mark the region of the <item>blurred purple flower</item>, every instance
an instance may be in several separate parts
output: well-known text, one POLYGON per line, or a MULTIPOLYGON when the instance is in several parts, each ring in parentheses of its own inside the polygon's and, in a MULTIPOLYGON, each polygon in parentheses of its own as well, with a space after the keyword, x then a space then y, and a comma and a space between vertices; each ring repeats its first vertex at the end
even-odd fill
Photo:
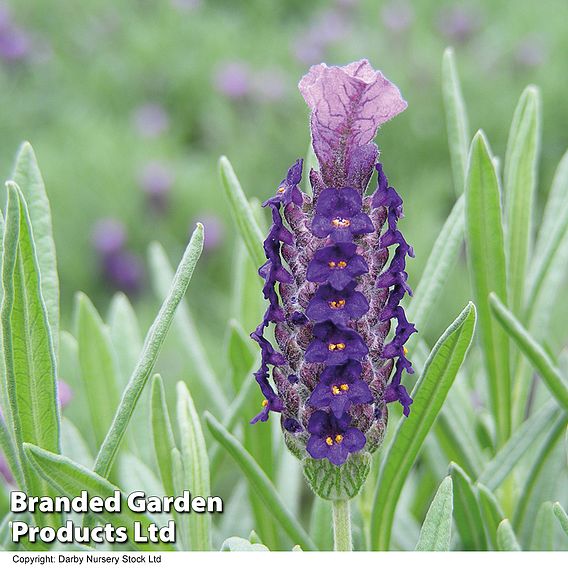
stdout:
POLYGON ((412 24, 414 20, 414 11, 411 4, 403 0, 397 2, 392 1, 384 5, 381 10, 381 16, 384 26, 392 32, 399 33, 408 29, 412 24))
MULTIPOLYGON (((204 252, 211 252, 220 247, 224 239, 225 233, 225 227, 222 219, 214 213, 204 213, 197 216, 197 220, 203 224, 205 237, 204 244, 204 252)), ((191 229, 192 232, 195 224, 193 223, 191 229)))
POLYGON ((523 67, 536 67, 541 65, 545 62, 547 54, 544 43, 540 37, 534 36, 528 36, 519 43, 515 51, 515 55, 514 55, 516 63, 523 67))
MULTIPOLYGON (((59 403, 61 408, 65 408, 71 401, 73 397, 73 392, 67 383, 62 380, 57 380, 57 390, 59 403)), ((4 455, 0 450, 0 477, 3 477, 8 484, 14 484, 14 479, 4 455)), ((0 420, 3 420, 3 416, 0 408, 0 420)))
POLYGON ((110 218, 103 218, 96 223, 92 233, 91 241, 95 250, 100 254, 105 256, 117 253, 123 248, 126 238, 126 231, 124 225, 118 220, 110 218))
POLYGON ((269 102, 281 100, 285 93, 285 76, 283 72, 276 68, 270 68, 255 73, 253 80, 254 95, 258 100, 269 102))
POLYGON ((11 17, 8 7, 5 5, 0 5, 0 58, 7 62, 14 62, 25 58, 29 55, 31 48, 31 42, 27 33, 22 29, 15 25, 11 17))
POLYGON ((167 209, 168 203, 168 199, 174 180, 173 172, 162 162, 154 161, 147 164, 141 172, 138 178, 138 182, 140 187, 147 197, 150 206, 156 213, 162 213, 167 209))
POLYGON ((350 26, 349 17, 344 10, 332 8, 321 12, 301 35, 294 42, 292 49, 295 56, 302 64, 312 64, 320 62, 323 58, 327 47, 342 40, 349 34, 350 26))
POLYGON ((109 255, 104 258, 102 263, 104 276, 112 286, 128 294, 136 294, 141 289, 143 274, 143 268, 139 259, 129 251, 122 250, 114 254, 109 255))
POLYGON ((477 32, 481 25, 481 17, 478 11, 473 9, 469 6, 465 6, 456 5, 445 9, 440 12, 438 23, 438 29, 447 40, 459 43, 465 43, 477 32))
POLYGON ((138 133, 142 136, 148 138, 154 138, 164 133, 169 128, 170 122, 169 115, 162 105, 155 103, 148 103, 138 107, 133 114, 133 122, 138 133))
POLYGON ((216 90, 221 94, 231 99, 240 99, 245 97, 250 94, 251 88, 251 71, 247 63, 243 61, 225 61, 218 65, 213 76, 213 83, 216 90))

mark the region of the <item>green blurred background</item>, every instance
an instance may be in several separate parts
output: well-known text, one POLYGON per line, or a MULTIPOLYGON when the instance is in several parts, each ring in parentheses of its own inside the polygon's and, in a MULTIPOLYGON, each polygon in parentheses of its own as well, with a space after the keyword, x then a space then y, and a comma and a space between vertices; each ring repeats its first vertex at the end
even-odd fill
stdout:
MULTIPOLYGON (((400 87, 409 109, 380 132, 378 140, 388 178, 404 197, 407 217, 402 226, 417 253, 409 268, 411 285, 415 285, 433 242, 454 201, 443 113, 440 80, 440 58, 447 44, 455 48, 472 130, 484 128, 498 156, 503 156, 513 110, 524 85, 534 83, 541 87, 544 105, 540 197, 547 193, 553 170, 567 144, 568 107, 565 103, 568 4, 565 0, 498 2, 491 0, 474 2, 341 0, 323 1, 134 0, 86 2, 63 0, 0 0, 0 172, 7 179, 18 144, 28 138, 35 148, 52 204, 62 295, 63 320, 69 325, 74 291, 84 290, 104 312, 113 291, 121 288, 128 292, 144 321, 155 311, 156 302, 149 290, 146 261, 147 244, 155 239, 163 243, 175 263, 196 220, 203 220, 208 236, 207 249, 191 286, 190 302, 210 348, 226 326, 235 235, 219 183, 216 162, 221 153, 229 156, 247 193, 262 200, 271 194, 292 161, 306 153, 309 140, 307 109, 295 85, 312 63, 344 64, 364 56, 400 87)), ((433 340, 468 295, 463 269, 456 268, 454 292, 445 296, 428 332, 433 340)))

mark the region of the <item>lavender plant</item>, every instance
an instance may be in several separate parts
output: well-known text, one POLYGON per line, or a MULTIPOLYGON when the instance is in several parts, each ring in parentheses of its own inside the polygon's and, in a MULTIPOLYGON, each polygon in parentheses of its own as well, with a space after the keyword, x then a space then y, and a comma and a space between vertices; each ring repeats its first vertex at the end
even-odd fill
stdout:
MULTIPOLYGON (((536 242, 532 238, 540 130, 539 90, 532 86, 523 93, 514 116, 502 176, 484 134, 476 133, 472 142, 452 52, 444 54, 443 87, 457 200, 433 247, 411 298, 405 263, 412 250, 401 233, 402 200, 386 179, 374 140, 378 126, 406 108, 398 90, 365 61, 343 67, 315 66, 299 85, 311 111, 312 151, 305 162, 297 160, 265 205, 273 221, 264 240, 264 217, 256 202, 248 200, 227 158, 220 161, 222 183, 241 240, 236 244, 233 298, 224 365, 210 359, 202 328, 182 300, 203 246, 203 228, 198 225, 176 272, 162 247, 155 242, 148 253, 153 287, 162 305, 143 342, 137 315, 125 295, 115 295, 106 318, 84 294, 77 295, 74 329, 60 330, 58 276, 48 199, 31 145, 23 145, 7 188, 8 202, 2 222, 2 362, 0 440, 4 484, 0 484, 0 548, 60 549, 60 545, 11 544, 6 494, 13 486, 34 494, 75 496, 82 490, 105 497, 117 490, 174 495, 187 488, 195 494, 225 496, 226 513, 220 518, 174 513, 178 534, 176 545, 129 542, 129 547, 150 550, 370 549, 475 550, 565 549, 568 536, 566 450, 562 443, 568 423, 568 392, 564 361, 545 341, 568 253, 568 158, 564 157, 555 177, 536 242), (445 292, 465 236, 474 303, 469 302, 432 348, 414 330, 426 330, 437 301, 445 292), (171 324, 175 329, 172 347, 158 363, 165 376, 183 367, 183 378, 175 390, 153 370, 171 324), (258 317, 262 321, 253 334, 259 354, 245 334, 258 317), (69 383, 73 395, 63 409, 62 379, 69 383), (302 471, 315 495, 302 494, 302 471), (466 361, 477 323, 480 338, 466 361), (265 403, 255 397, 254 371, 265 403), (241 473, 222 461, 229 455, 241 473)), ((122 515, 102 515, 102 521, 132 528, 135 521, 146 527, 157 518, 125 510, 122 515)), ((37 511, 29 522, 42 526, 60 527, 62 517, 37 511)), ((73 544, 72 549, 91 550, 91 544, 73 544)))

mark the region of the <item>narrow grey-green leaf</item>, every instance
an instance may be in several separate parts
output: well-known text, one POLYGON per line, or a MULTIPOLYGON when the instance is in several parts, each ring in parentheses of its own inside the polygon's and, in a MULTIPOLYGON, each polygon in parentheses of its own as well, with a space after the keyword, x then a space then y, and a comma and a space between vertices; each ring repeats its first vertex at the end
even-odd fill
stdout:
MULTIPOLYGON (((209 463, 206 446, 198 414, 186 385, 182 382, 177 383, 177 417, 180 436, 180 447, 184 469, 187 480, 187 484, 193 495, 210 496, 209 463)), ((189 520, 190 540, 193 551, 202 551, 211 550, 211 515, 192 515, 189 520)))
POLYGON ((454 485, 454 516, 461 540, 463 550, 469 550, 478 551, 487 550, 487 542, 484 530, 482 517, 478 502, 473 488, 471 480, 459 465, 452 463, 450 466, 450 472, 454 485))
POLYGON ((155 374, 152 380, 151 405, 151 420, 153 440, 156 459, 164 489, 167 495, 175 495, 174 489, 172 458, 172 453, 176 446, 174 435, 167 407, 165 394, 162 380, 159 374, 155 374))
POLYGON ((56 256, 56 251, 53 236, 50 205, 34 151, 29 142, 24 142, 19 150, 12 175, 12 178, 22 192, 28 207, 36 250, 38 266, 41 277, 41 291, 45 305, 53 338, 54 351, 57 361, 59 337, 59 285, 56 256))
POLYGON ((109 309, 108 322, 110 333, 111 342, 115 352, 119 371, 121 384, 126 384, 132 371, 135 366, 143 344, 136 313, 125 293, 119 292, 113 296, 109 309))
POLYGON ((504 175, 504 184, 506 211, 506 241, 509 296, 509 304, 513 313, 522 316, 527 271, 532 235, 534 197, 536 189, 538 157, 540 148, 541 123, 540 114, 540 97, 538 89, 529 85, 522 94, 515 111, 509 135, 505 160, 504 175))
POLYGON ((146 336, 143 349, 137 364, 126 387, 111 426, 97 456, 95 464, 95 472, 104 477, 108 476, 111 467, 139 398, 151 374, 167 333, 171 325, 176 309, 184 296, 203 248, 203 226, 198 224, 185 251, 172 282, 170 290, 146 336))
POLYGON ((310 181, 310 173, 311 169, 318 170, 318 161, 314 151, 311 143, 310 143, 307 151, 304 163, 303 172, 303 177, 302 188, 304 192, 308 195, 312 195, 312 189, 310 181))
POLYGON ((25 487, 25 481, 24 474, 17 449, 11 437, 6 424, 3 419, 0 419, 0 451, 2 452, 5 463, 17 484, 21 488, 25 487))
POLYGON ((495 418, 498 446, 502 446, 509 437, 511 426, 511 399, 509 349, 508 336, 492 318, 489 303, 489 293, 493 291, 502 297, 507 298, 506 265, 501 210, 499 182, 484 133, 478 132, 472 141, 466 183, 466 233, 470 271, 474 298, 479 315, 479 333, 487 375, 491 409, 495 418))
POLYGON ((449 551, 451 542, 452 515, 453 507, 453 495, 452 478, 448 475, 440 485, 429 508, 420 532, 420 536, 416 548, 417 551, 449 551))
POLYGON ((530 550, 535 551, 550 551, 554 550, 554 537, 555 521, 552 502, 548 501, 541 504, 535 520, 530 545, 530 550))
POLYGON ((109 331, 94 306, 85 294, 79 293, 76 297, 76 325, 78 344, 78 353, 82 382, 85 393, 96 443, 96 447, 100 447, 112 422, 114 414, 118 405, 120 388, 118 366, 115 354, 110 341, 109 331))
POLYGON ((499 525, 497 531, 497 537, 498 547, 500 551, 522 551, 515 534, 511 525, 508 519, 504 519, 499 525))
POLYGON ((468 147, 470 138, 467 113, 461 90, 459 78, 456 67, 453 49, 448 47, 444 53, 442 63, 442 88, 450 154, 455 191, 459 195, 464 191, 465 175, 468 157, 468 147))
POLYGON ((507 442, 487 464, 478 481, 494 491, 498 488, 529 449, 535 446, 537 440, 565 413, 551 400, 526 420, 513 434, 507 442))
POLYGON ((551 393, 565 410, 568 410, 568 384, 560 372, 556 367, 543 347, 539 345, 517 319, 505 306, 495 294, 491 294, 490 299, 490 304, 496 319, 505 331, 515 342, 534 368, 540 375, 551 393))
POLYGON ((550 458, 559 441, 564 433, 568 422, 568 415, 564 413, 552 423, 552 426, 546 438, 541 444, 538 452, 533 461, 525 482, 520 492, 523 498, 518 500, 513 520, 513 523, 517 531, 522 535, 528 532, 528 528, 524 526, 534 513, 535 514, 540 501, 536 490, 541 476, 546 470, 550 458))
POLYGON ((256 353, 253 350, 253 343, 250 337, 244 331, 240 325, 236 320, 230 320, 227 341, 227 356, 231 374, 234 390, 238 392, 247 376, 255 360, 256 353))
MULTIPOLYGON (((22 446, 26 442, 37 444, 53 452, 60 451, 59 408, 57 399, 56 362, 48 316, 41 292, 39 268, 30 219, 24 198, 15 183, 7 182, 8 198, 5 232, 3 243, 2 282, 4 292, 0 314, 1 319, 6 390, 10 407, 9 418, 11 422, 9 430, 14 437, 14 444, 18 452, 25 484, 22 488, 34 495, 53 495, 53 492, 28 463, 22 446)), ((51 516, 38 513, 37 517, 49 522, 50 517, 56 524, 61 516, 51 516)))
POLYGON ((212 435, 225 449, 235 461, 247 479, 251 488, 262 500, 274 518, 278 522, 294 543, 298 543, 305 550, 315 550, 316 546, 310 537, 289 510, 276 491, 271 481, 237 439, 232 435, 210 414, 205 412, 205 421, 212 435))
POLYGON ((480 509, 483 519, 483 524, 486 530, 487 535, 494 551, 498 549, 497 534, 497 530, 500 523, 505 517, 500 504, 494 494, 484 485, 477 483, 476 486, 477 493, 480 509))
MULTIPOLYGON (((568 253, 568 151, 563 156, 556 170, 543 217, 529 277, 529 283, 527 293, 527 320, 535 325, 543 321, 545 327, 552 307, 560 290, 560 286, 553 286, 564 277, 566 270, 566 257, 568 253)), ((532 324, 530 329, 535 329, 532 324)))
MULTIPOLYGON (((213 407, 220 410, 225 408, 228 403, 219 381, 210 363, 192 315, 186 303, 181 301, 173 321, 178 336, 183 343, 192 365, 195 370, 195 378, 200 381, 204 391, 210 393, 209 399, 213 407)), ((149 263, 151 270, 152 282, 155 293, 159 298, 166 298, 174 277, 174 272, 165 250, 158 242, 150 243, 149 252, 149 263)))
MULTIPOLYGON (((72 498, 77 496, 85 489, 89 495, 96 495, 105 498, 112 496, 118 488, 105 479, 82 466, 65 457, 50 452, 31 444, 25 444, 26 454, 35 468, 50 485, 56 490, 58 495, 62 495, 72 498)), ((121 494, 121 511, 116 513, 108 513, 104 512, 99 515, 104 521, 116 526, 125 526, 129 535, 129 545, 140 550, 159 551, 169 551, 174 550, 170 544, 160 542, 156 543, 137 543, 132 539, 134 522, 140 522, 143 532, 154 521, 150 516, 140 513, 134 513, 130 510, 122 493, 121 494)))
POLYGON ((553 504, 553 512, 561 526, 563 530, 568 537, 568 515, 564 509, 558 501, 553 504))
POLYGON ((462 194, 456 202, 436 240, 427 261, 418 285, 415 290, 407 310, 408 319, 415 323, 416 327, 422 330, 426 326, 428 319, 448 280, 449 274, 459 254, 460 248, 463 241, 465 218, 464 211, 465 199, 462 194))
POLYGON ((333 524, 331 502, 320 498, 315 494, 311 512, 309 532, 318 548, 318 550, 325 551, 331 551, 334 549, 333 538, 333 524))
POLYGON ((475 328, 476 316, 475 306, 470 302, 440 338, 434 347, 427 361, 422 374, 411 395, 414 400, 410 416, 401 420, 385 455, 374 498, 371 522, 371 544, 373 550, 388 550, 395 511, 405 481, 426 437, 437 417, 470 346, 475 328))
POLYGON ((255 219, 249 203, 229 160, 223 155, 219 160, 219 168, 222 185, 238 232, 245 244, 249 254, 255 265, 259 267, 264 264, 266 259, 262 249, 263 235, 255 219))
MULTIPOLYGON (((186 475, 184 469, 181 453, 177 448, 172 449, 170 458, 172 470, 172 477, 175 495, 182 495, 186 487, 186 475)), ((178 548, 184 551, 191 551, 189 523, 189 516, 186 514, 174 512, 179 535, 178 548)))
POLYGON ((73 423, 67 418, 63 417, 61 421, 61 453, 76 462, 88 468, 92 467, 94 460, 88 445, 84 439, 81 433, 73 423))
POLYGON ((228 537, 222 544, 221 551, 230 552, 268 552, 269 550, 265 545, 257 543, 252 543, 248 540, 240 537, 228 537))

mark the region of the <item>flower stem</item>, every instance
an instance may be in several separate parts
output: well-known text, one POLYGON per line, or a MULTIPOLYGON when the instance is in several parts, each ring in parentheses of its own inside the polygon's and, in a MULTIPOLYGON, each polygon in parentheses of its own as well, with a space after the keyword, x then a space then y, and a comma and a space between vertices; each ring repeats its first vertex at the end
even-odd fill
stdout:
POLYGON ((338 500, 332 502, 333 516, 334 542, 334 551, 352 551, 351 521, 350 514, 350 500, 338 500))

